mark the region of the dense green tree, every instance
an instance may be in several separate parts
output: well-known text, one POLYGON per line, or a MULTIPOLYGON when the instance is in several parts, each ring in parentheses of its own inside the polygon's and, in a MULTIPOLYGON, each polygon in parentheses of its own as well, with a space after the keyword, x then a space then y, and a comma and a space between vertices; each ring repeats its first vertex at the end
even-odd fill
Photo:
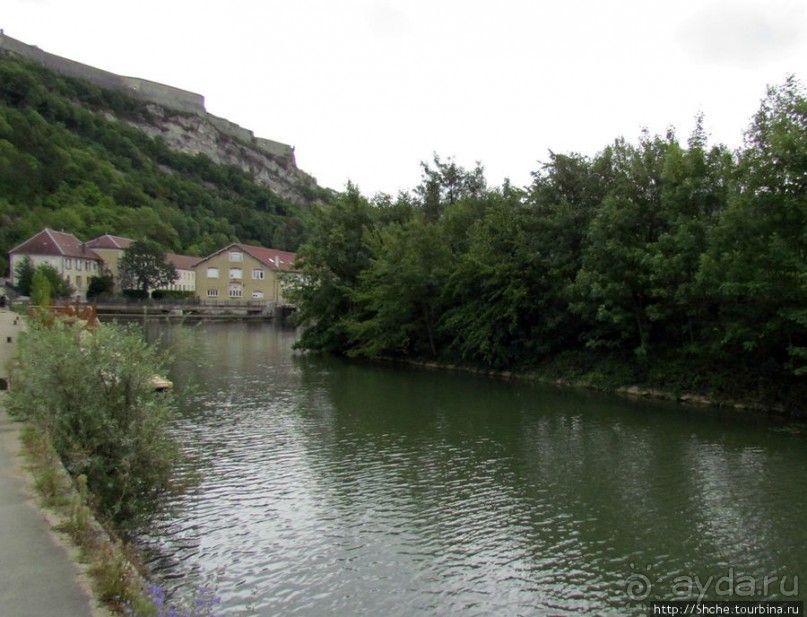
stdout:
POLYGON ((414 190, 420 201, 421 207, 428 221, 434 222, 439 219, 446 206, 451 206, 464 197, 480 195, 486 189, 486 181, 481 163, 477 163, 475 168, 469 171, 460 166, 452 159, 444 163, 436 153, 433 156, 433 166, 425 162, 421 162, 422 174, 422 183, 414 190))
POLYGON ((51 299, 61 299, 68 298, 74 294, 75 290, 66 280, 61 277, 56 268, 49 264, 44 263, 37 266, 34 274, 40 274, 45 277, 49 284, 49 288, 51 299))
POLYGON ((767 366, 771 372, 788 363, 791 370, 804 372, 804 349, 807 345, 807 157, 807 99, 801 86, 793 77, 782 85, 770 88, 747 133, 738 168, 739 189, 731 198, 710 236, 708 249, 702 260, 699 276, 701 285, 714 301, 717 318, 710 342, 714 352, 745 357, 751 364, 767 366))
POLYGON ((43 307, 49 307, 51 304, 51 287, 48 278, 44 272, 38 269, 33 275, 31 287, 31 302, 34 306, 43 307))
POLYGON ((99 274, 90 278, 86 294, 89 301, 98 297, 109 296, 114 293, 114 276, 108 269, 104 268, 99 274))
POLYGON ((33 277, 36 270, 30 257, 26 256, 18 262, 15 268, 14 279, 17 291, 20 295, 26 296, 30 296, 33 277))
POLYGON ((346 326, 356 308, 354 298, 360 275, 369 266, 372 254, 363 237, 374 229, 376 212, 355 186, 349 183, 346 190, 333 205, 323 210, 313 230, 311 239, 299 249, 295 263, 302 273, 294 287, 288 292, 288 297, 299 306, 298 322, 305 327, 297 346, 304 349, 313 349, 336 353, 345 353, 351 346, 351 336, 346 326))
POLYGON ((165 251, 155 242, 142 240, 135 242, 127 249, 123 253, 118 262, 120 284, 123 289, 137 289, 146 297, 152 289, 170 285, 177 279, 176 267, 166 259, 165 251))
POLYGON ((575 299, 571 308, 593 325, 585 335, 589 345, 612 347, 630 346, 641 356, 647 355, 652 336, 648 307, 653 301, 651 282, 651 261, 652 247, 662 233, 668 229, 668 221, 664 218, 661 206, 662 173, 666 153, 674 142, 645 134, 637 147, 620 139, 599 155, 606 165, 607 191, 588 228, 581 264, 575 283, 575 299))
POLYGON ((535 316, 542 299, 538 289, 530 243, 524 233, 525 211, 519 191, 507 191, 500 193, 491 191, 486 195, 484 211, 468 230, 467 243, 449 274, 443 296, 446 307, 441 329, 451 342, 451 350, 459 355, 462 360, 500 369, 508 368, 525 357, 528 349, 535 351, 535 316))
POLYGON ((422 216, 417 216, 404 223, 391 225, 379 230, 366 233, 365 241, 374 258, 360 275, 355 291, 352 295, 356 308, 344 322, 351 341, 350 355, 437 357, 439 352, 438 327, 441 316, 441 293, 447 280, 451 259, 448 247, 442 240, 442 233, 439 226, 427 223, 422 216))
POLYGON ((653 244, 648 247, 650 263, 648 318, 656 327, 657 343, 664 346, 697 351, 702 330, 710 327, 709 299, 697 285, 697 276, 702 256, 708 247, 708 236, 726 205, 733 184, 734 166, 731 154, 722 146, 708 147, 702 127, 702 118, 698 118, 698 123, 686 150, 673 142, 666 151, 661 179, 660 212, 666 226, 653 244))
POLYGON ((20 295, 29 296, 33 294, 33 281, 34 277, 37 273, 49 283, 48 288, 48 293, 50 298, 65 298, 71 296, 75 290, 59 275, 57 270, 49 264, 43 263, 35 267, 30 257, 26 256, 18 262, 15 268, 15 282, 17 291, 20 295))

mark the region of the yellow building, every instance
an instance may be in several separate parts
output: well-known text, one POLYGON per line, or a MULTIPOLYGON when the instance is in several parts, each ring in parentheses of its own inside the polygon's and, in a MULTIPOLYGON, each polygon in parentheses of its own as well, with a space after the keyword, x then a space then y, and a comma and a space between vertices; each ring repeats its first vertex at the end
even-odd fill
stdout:
POLYGON ((125 250, 130 246, 133 241, 127 238, 106 234, 87 242, 87 246, 100 256, 103 262, 103 266, 112 274, 115 282, 115 290, 120 291, 118 280, 118 260, 125 250))
POLYGON ((195 267, 197 294, 202 301, 254 302, 272 303, 278 305, 286 304, 283 295, 283 274, 293 273, 294 253, 238 243, 234 243, 198 262, 195 267))

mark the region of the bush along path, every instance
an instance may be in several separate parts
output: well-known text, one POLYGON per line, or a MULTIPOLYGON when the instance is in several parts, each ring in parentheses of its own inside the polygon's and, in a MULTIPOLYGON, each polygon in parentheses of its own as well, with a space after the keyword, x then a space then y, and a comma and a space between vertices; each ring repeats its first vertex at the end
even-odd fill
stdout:
MULTIPOLYGON (((171 481, 172 468, 179 459, 179 448, 168 433, 176 409, 170 394, 155 394, 150 379, 164 370, 156 349, 148 345, 138 329, 107 325, 90 329, 81 321, 34 317, 28 319, 28 333, 20 338, 12 380, 13 386, 3 401, 10 417, 24 422, 23 442, 38 493, 57 521, 56 525, 73 539, 92 579, 96 597, 115 613, 144 617, 212 617, 217 601, 211 592, 193 599, 190 608, 171 607, 164 589, 146 582, 133 551, 110 530, 119 530, 153 512, 162 497, 178 488, 171 481)), ((19 614, 71 614, 58 610, 19 614)))

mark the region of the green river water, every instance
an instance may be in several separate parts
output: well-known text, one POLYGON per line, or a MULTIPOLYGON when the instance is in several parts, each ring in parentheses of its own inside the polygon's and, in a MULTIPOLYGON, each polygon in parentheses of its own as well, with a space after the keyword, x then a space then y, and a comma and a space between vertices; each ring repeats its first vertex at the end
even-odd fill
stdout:
POLYGON ((804 600, 807 588, 807 424, 725 411, 634 401, 604 395, 441 372, 359 364, 303 355, 291 350, 297 332, 277 325, 211 322, 194 328, 151 324, 149 330, 194 349, 193 358, 175 367, 179 390, 191 378, 197 389, 176 430, 201 479, 140 540, 155 574, 183 593, 207 579, 221 598, 219 613, 277 616, 588 615, 642 614, 642 601, 697 597, 702 589, 705 599, 804 600))

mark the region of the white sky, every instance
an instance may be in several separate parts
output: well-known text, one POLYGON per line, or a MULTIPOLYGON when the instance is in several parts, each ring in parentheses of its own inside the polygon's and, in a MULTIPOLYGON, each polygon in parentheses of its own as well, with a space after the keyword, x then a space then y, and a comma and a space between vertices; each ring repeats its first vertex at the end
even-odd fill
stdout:
POLYGON ((807 3, 800 0, 407 0, 0 0, 0 25, 8 35, 60 55, 113 72, 152 80, 204 94, 207 109, 265 137, 295 145, 298 165, 324 185, 341 191, 350 179, 366 194, 412 189, 420 180, 419 164, 435 152, 468 168, 481 160, 491 185, 499 185, 505 177, 524 187, 549 152, 594 154, 621 135, 634 142, 642 127, 661 134, 672 124, 685 142, 700 111, 713 141, 737 147, 769 84, 780 84, 791 72, 804 82, 807 63, 807 3))

